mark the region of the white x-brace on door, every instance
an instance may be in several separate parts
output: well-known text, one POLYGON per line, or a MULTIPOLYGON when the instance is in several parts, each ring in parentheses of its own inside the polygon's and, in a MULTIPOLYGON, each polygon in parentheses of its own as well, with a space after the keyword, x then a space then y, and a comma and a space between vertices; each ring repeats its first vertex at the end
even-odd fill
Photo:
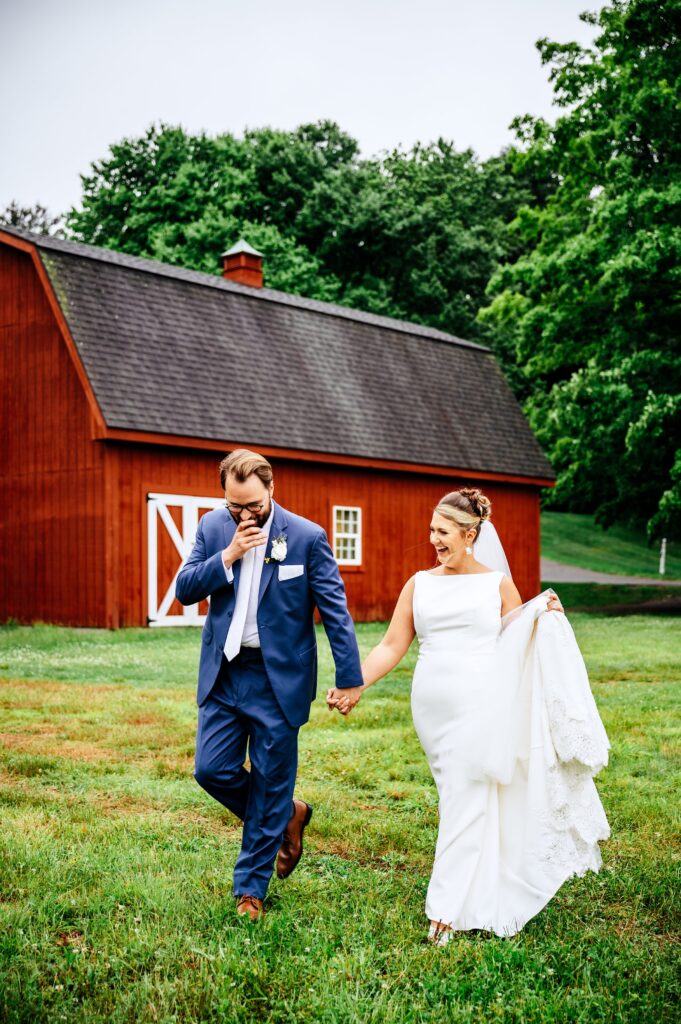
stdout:
POLYGON ((183 606, 181 614, 167 614, 174 600, 176 579, 195 542, 200 510, 214 509, 224 506, 224 499, 156 493, 148 493, 147 498, 148 567, 148 626, 177 626, 202 625, 206 617, 199 614, 199 605, 183 606), (178 565, 170 584, 160 599, 158 554, 159 524, 161 529, 165 529, 178 555, 178 565), (175 522, 169 510, 170 507, 181 509, 181 531, 175 522))

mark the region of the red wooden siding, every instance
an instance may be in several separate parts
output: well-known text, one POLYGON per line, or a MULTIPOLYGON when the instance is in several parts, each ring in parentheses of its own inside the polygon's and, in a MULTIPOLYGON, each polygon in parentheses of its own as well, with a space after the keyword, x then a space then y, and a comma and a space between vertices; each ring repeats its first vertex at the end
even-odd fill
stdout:
MULTIPOLYGON (((363 566, 342 568, 351 611, 359 621, 389 618, 403 582, 416 570, 430 567, 434 562, 427 529, 433 507, 445 491, 470 479, 450 479, 375 471, 273 460, 275 475, 275 498, 284 506, 323 525, 331 537, 331 511, 334 504, 360 506, 363 510, 363 566)), ((154 492, 221 497, 217 468, 219 460, 213 452, 176 451, 154 446, 119 445, 118 449, 120 492, 120 520, 127 525, 120 533, 120 625, 138 625, 146 622, 147 597, 146 494, 154 492)), ((537 489, 515 485, 486 483, 483 488, 493 502, 494 520, 504 542, 516 582, 525 600, 537 592, 539 585, 539 525, 537 489)), ((159 542, 162 561, 161 586, 170 580, 178 559, 169 541, 159 542)), ((180 611, 175 603, 170 613, 180 611)))
MULTIPOLYGON (((370 621, 389 618, 404 581, 414 572, 434 565, 433 550, 429 542, 429 524, 433 507, 447 490, 471 481, 469 477, 445 479, 380 471, 371 472, 337 467, 325 469, 311 465, 275 464, 276 493, 282 504, 323 525, 331 538, 333 505, 361 506, 363 515, 363 566, 342 567, 350 608, 357 619, 370 621)), ((514 485, 483 483, 482 488, 493 502, 494 522, 502 537, 516 582, 525 599, 536 593, 539 585, 539 526, 537 489, 514 485)))
POLYGON ((82 387, 29 254, 0 246, 0 367, 3 389, 0 417, 3 467, 0 476, 0 505, 3 509, 0 543, 4 565, 0 574, 0 620, 12 617, 25 622, 40 620, 83 625, 107 625, 104 448, 91 442, 91 413, 82 387))

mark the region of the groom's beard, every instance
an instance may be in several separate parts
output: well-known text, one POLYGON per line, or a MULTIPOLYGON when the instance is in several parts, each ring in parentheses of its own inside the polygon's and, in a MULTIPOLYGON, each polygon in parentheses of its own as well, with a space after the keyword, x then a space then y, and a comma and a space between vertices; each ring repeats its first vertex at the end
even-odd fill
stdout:
POLYGON ((259 528, 263 528, 269 517, 272 510, 272 504, 271 499, 268 499, 268 503, 266 508, 259 514, 254 516, 256 523, 259 528))
MULTIPOLYGON (((258 514, 252 513, 248 513, 245 518, 248 519, 253 520, 256 526, 262 529, 267 521, 272 510, 272 503, 271 499, 268 499, 268 505, 258 514)), ((237 526, 243 521, 242 518, 243 513, 239 514, 230 513, 237 526)))

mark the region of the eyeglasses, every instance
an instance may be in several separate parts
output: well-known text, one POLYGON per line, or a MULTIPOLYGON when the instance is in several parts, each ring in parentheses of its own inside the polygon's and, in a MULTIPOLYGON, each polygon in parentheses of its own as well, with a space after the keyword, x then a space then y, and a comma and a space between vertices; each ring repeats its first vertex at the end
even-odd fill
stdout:
POLYGON ((263 501, 250 503, 243 505, 238 503, 226 501, 225 506, 230 513, 239 514, 245 510, 252 513, 257 513, 262 510, 264 503, 263 501))

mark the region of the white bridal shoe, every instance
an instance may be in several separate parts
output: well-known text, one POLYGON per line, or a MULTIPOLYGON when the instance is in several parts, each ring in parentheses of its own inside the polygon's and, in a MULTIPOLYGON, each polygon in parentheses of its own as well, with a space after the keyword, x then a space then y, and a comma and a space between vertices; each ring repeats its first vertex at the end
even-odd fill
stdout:
POLYGON ((454 931, 447 925, 442 922, 435 923, 431 922, 428 934, 428 940, 435 945, 442 946, 446 946, 452 939, 454 935, 454 931))

